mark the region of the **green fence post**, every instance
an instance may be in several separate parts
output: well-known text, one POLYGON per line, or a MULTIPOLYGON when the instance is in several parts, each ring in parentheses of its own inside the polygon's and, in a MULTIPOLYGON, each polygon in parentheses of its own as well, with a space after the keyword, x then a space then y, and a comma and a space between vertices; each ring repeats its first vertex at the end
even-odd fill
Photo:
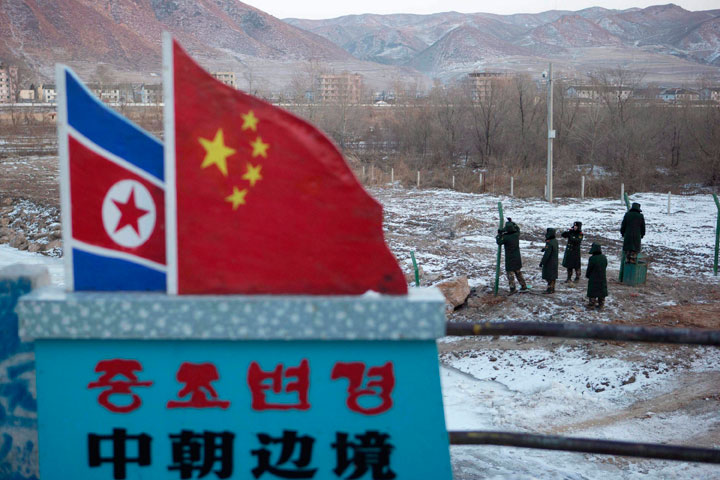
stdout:
MULTIPOLYGON (((502 245, 498 245, 496 268, 495 280, 494 289, 494 295, 497 296, 499 287, 500 266, 502 249, 502 245)), ((499 227, 501 230, 504 226, 504 219, 502 203, 498 201, 499 219, 499 227)))
POLYGON ((715 248, 714 261, 714 267, 713 265, 714 272, 714 276, 718 276, 718 254, 720 246, 720 201, 718 198, 717 194, 713 193, 713 198, 715 202, 716 206, 718 210, 716 228, 715 248))
POLYGON ((629 211, 631 207, 630 205, 629 198, 627 194, 628 193, 624 193, 624 200, 626 205, 626 209, 629 211))
POLYGON ((411 257, 413 264, 415 280, 416 287, 420 287, 419 275, 419 271, 416 259, 414 253, 414 251, 411 251, 411 257))

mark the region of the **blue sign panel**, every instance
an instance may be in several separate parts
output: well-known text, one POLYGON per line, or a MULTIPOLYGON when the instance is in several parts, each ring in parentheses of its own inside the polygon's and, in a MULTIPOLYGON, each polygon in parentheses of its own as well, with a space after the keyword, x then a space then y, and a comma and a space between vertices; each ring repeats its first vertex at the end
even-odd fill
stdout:
POLYGON ((435 341, 238 341, 40 340, 36 342, 41 479, 46 480, 85 479, 216 478, 251 479, 309 478, 314 479, 451 479, 447 434, 444 423, 435 341))

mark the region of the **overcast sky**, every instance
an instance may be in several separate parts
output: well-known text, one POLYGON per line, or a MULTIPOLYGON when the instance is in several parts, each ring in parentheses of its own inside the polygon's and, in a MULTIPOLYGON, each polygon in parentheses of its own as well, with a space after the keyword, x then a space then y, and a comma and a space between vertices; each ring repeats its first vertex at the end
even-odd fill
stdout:
MULTIPOLYGON (((649 1, 617 0, 457 0, 374 0, 348 1, 308 0, 291 2, 287 0, 245 0, 244 2, 279 18, 286 18, 290 17, 310 19, 323 19, 353 14, 372 13, 380 14, 399 13, 408 13, 425 14, 452 11, 467 13, 474 13, 478 12, 504 14, 521 13, 535 13, 553 9, 570 10, 578 10, 593 6, 598 6, 614 9, 623 9, 633 7, 646 7, 651 5, 665 3, 666 0, 649 1)), ((720 8, 720 2, 716 0, 675 0, 674 3, 688 10, 706 10, 720 8)))

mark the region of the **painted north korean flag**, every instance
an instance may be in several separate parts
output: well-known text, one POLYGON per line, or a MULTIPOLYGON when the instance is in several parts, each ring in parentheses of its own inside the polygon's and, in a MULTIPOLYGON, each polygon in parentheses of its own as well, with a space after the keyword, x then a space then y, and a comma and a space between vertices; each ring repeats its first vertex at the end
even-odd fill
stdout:
POLYGON ((62 212, 66 283, 68 290, 96 290, 117 291, 166 290, 163 146, 160 141, 109 108, 96 98, 67 67, 60 65, 56 69, 62 212))

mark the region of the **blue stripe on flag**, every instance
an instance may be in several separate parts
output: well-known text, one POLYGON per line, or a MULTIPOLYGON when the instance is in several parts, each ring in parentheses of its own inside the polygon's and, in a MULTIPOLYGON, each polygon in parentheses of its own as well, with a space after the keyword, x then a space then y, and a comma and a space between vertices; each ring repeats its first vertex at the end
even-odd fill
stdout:
POLYGON ((78 291, 82 290, 121 291, 164 291, 166 287, 166 274, 162 272, 124 260, 101 256, 89 253, 73 247, 74 290, 78 291))
POLYGON ((65 70, 66 86, 68 125, 102 148, 146 171, 160 180, 164 180, 163 149, 162 143, 106 106, 89 91, 74 74, 65 70))

